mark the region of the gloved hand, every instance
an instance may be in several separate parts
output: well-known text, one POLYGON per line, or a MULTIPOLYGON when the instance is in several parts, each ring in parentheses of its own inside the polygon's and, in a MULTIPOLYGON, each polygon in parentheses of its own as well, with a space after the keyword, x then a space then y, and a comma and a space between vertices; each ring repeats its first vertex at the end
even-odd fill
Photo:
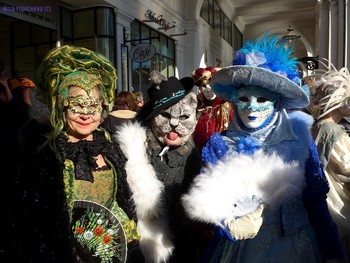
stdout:
POLYGON ((213 92, 211 87, 208 85, 204 86, 206 87, 202 87, 202 90, 203 94, 207 100, 214 100, 216 97, 215 93, 213 92))
POLYGON ((228 219, 224 220, 224 222, 226 226, 232 237, 236 239, 237 240, 250 239, 254 238, 257 234, 261 226, 263 221, 262 214, 264 208, 264 204, 260 204, 258 208, 256 210, 241 217, 236 219, 228 219))

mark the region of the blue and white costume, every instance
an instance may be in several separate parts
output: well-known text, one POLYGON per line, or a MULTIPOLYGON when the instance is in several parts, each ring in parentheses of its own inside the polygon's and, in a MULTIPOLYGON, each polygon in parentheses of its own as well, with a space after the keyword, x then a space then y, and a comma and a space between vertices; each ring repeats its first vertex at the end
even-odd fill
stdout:
POLYGON ((226 132, 213 134, 203 150, 202 158, 206 165, 196 178, 189 192, 182 200, 189 216, 194 219, 214 225, 216 231, 205 260, 209 262, 321 262, 325 260, 342 258, 342 251, 336 226, 329 213, 326 200, 329 187, 321 168, 316 149, 310 131, 313 120, 311 116, 301 111, 295 110, 287 113, 286 109, 306 107, 309 102, 306 94, 297 83, 298 79, 295 61, 288 58, 288 53, 275 46, 278 38, 265 36, 262 40, 257 40, 255 45, 249 42, 235 54, 234 65, 223 69, 216 73, 211 84, 216 95, 234 102, 234 119, 226 132), (262 221, 253 235, 234 239, 235 231, 242 231, 244 225, 232 230, 227 222, 235 221, 254 213, 263 204, 261 217, 262 221), (254 122, 262 116, 263 122, 258 121, 259 127, 254 127, 254 122), (279 67, 275 69, 278 59, 279 67), (274 106, 268 111, 269 105, 274 106))

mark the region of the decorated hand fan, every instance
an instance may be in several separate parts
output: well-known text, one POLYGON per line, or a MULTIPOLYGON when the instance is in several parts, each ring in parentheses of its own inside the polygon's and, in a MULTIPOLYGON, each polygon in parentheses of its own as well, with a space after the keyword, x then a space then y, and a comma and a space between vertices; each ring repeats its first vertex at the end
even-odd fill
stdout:
POLYGON ((112 212, 102 205, 90 201, 81 200, 77 201, 74 201, 74 205, 72 219, 72 229, 74 240, 75 251, 79 262, 121 263, 126 262, 127 248, 127 243, 124 231, 119 221, 112 212))

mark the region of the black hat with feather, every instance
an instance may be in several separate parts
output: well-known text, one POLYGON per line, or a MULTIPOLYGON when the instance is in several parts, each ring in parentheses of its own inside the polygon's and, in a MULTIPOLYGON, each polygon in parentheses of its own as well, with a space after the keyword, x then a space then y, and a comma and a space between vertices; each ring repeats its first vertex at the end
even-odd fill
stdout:
POLYGON ((149 78, 151 85, 147 91, 149 100, 144 106, 141 110, 137 117, 137 119, 143 122, 147 121, 158 114, 163 110, 168 108, 174 105, 187 95, 190 91, 191 92, 194 86, 194 82, 193 78, 189 77, 185 77, 180 80, 173 76, 168 78, 168 79, 158 71, 152 71, 149 78))

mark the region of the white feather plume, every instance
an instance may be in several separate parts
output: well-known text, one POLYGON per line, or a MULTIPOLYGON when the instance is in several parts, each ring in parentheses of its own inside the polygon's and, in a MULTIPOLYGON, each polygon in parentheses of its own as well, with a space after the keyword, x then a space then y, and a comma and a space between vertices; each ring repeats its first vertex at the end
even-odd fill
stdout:
POLYGON ((312 105, 318 110, 315 113, 317 119, 320 119, 332 111, 345 105, 348 106, 350 98, 350 74, 348 69, 344 67, 337 70, 333 64, 328 61, 329 60, 324 59, 324 63, 322 60, 319 61, 325 68, 315 70, 308 76, 304 77, 304 80, 308 80, 311 79, 313 84, 311 88, 312 94, 312 105))

